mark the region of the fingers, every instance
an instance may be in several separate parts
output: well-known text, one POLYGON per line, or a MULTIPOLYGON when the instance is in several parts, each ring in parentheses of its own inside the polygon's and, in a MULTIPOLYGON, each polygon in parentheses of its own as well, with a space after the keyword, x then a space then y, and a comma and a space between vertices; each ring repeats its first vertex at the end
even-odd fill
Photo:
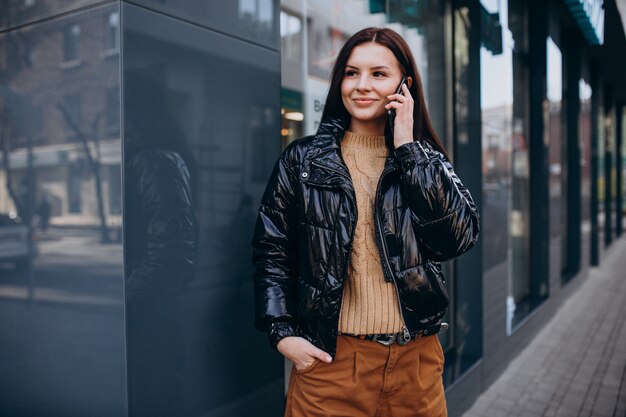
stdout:
POLYGON ((399 109, 403 107, 403 104, 398 102, 394 102, 396 101, 392 102, 391 102, 386 105, 385 104, 385 108, 389 110, 389 109, 393 108, 395 109, 399 109))
POLYGON ((278 343, 277 347, 280 353, 295 363, 302 364, 306 364, 311 362, 310 358, 318 359, 325 362, 330 363, 332 360, 331 356, 326 352, 318 348, 302 337, 297 337, 291 336, 283 339, 278 343))
POLYGON ((410 110, 411 113, 413 107, 413 103, 408 101, 402 102, 394 101, 392 101, 384 106, 387 109, 395 108, 396 109, 406 108, 410 110))
POLYGON ((384 106, 388 110, 392 108, 397 109, 395 110, 405 107, 411 112, 413 107, 413 100, 407 87, 403 84, 403 90, 406 95, 396 94, 387 95, 387 99, 393 100, 384 106))
POLYGON ((311 355, 311 356, 327 363, 329 363, 332 361, 332 357, 329 354, 322 350, 314 347, 314 348, 315 349, 308 353, 311 355))
POLYGON ((409 102, 413 102, 413 99, 411 94, 410 91, 406 85, 407 84, 403 84, 402 87, 402 93, 388 95, 387 98, 394 101, 402 103, 409 102))
POLYGON ((400 94, 392 94, 387 96, 388 99, 392 100, 391 102, 403 103, 408 101, 409 99, 406 97, 400 94))

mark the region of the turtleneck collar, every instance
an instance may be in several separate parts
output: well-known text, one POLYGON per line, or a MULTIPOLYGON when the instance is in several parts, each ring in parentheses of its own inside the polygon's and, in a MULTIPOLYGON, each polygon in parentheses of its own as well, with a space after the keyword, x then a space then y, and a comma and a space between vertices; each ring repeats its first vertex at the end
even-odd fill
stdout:
POLYGON ((382 150, 386 151, 385 140, 385 135, 365 135, 356 133, 349 131, 345 131, 344 137, 341 141, 341 147, 357 147, 361 149, 376 150, 382 150))

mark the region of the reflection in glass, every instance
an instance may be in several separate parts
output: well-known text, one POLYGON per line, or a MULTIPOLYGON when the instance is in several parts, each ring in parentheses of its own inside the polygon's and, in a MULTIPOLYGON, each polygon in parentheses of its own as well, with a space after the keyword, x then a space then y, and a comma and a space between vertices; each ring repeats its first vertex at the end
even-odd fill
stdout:
POLYGON ((68 1, 48 0, 0 0, 0 30, 21 25, 43 19, 61 15, 68 12, 79 9, 85 6, 101 2, 101 0, 76 0, 68 1))
MULTIPOLYGON (((497 283, 510 273, 510 219, 512 192, 512 148, 514 139, 513 124, 513 48, 512 35, 508 28, 508 8, 505 1, 498 9, 503 37, 501 54, 496 55, 483 46, 481 50, 481 77, 482 135, 483 187, 481 217, 483 256, 483 278, 486 283, 497 283)), ((512 323, 512 309, 508 311, 507 324, 512 323)))
MULTIPOLYGON (((469 114, 470 58, 470 38, 472 29, 471 25, 469 8, 461 7, 454 10, 454 97, 455 131, 456 140, 460 144, 467 144, 469 140, 469 114)), ((466 350, 462 340, 470 333, 472 326, 468 312, 470 307, 467 299, 456 295, 455 277, 452 271, 451 263, 444 264, 448 287, 451 300, 455 300, 450 306, 444 320, 450 323, 452 330, 443 334, 444 346, 449 347, 455 342, 455 335, 461 340, 457 349, 453 351, 448 362, 448 374, 444 376, 444 383, 450 383, 459 375, 464 372, 475 360, 466 350)), ((447 145, 448 149, 453 150, 451 138, 448 138, 447 145)))
MULTIPOLYGON (((108 90, 119 88, 119 59, 117 55, 104 58, 106 31, 101 23, 118 10, 117 4, 109 4, 3 32, 0 36, 0 311, 2 318, 0 326, 0 416, 30 415, 67 416, 75 415, 112 416, 125 415, 124 337, 121 221, 120 210, 111 210, 120 199, 121 151, 118 120, 105 123, 108 90)), ((33 17, 44 17, 54 2, 2 2, 0 17, 5 24, 23 23, 33 17)))
POLYGON ((579 112, 579 138, 580 160, 581 184, 581 233, 583 245, 582 246, 583 250, 582 257, 583 261, 582 265, 585 266, 589 264, 589 249, 588 245, 590 237, 591 225, 591 125, 591 100, 592 92, 591 85, 582 77, 579 81, 579 99, 580 103, 579 112))
MULTIPOLYGON (((622 147, 621 151, 622 161, 621 165, 622 169, 621 178, 622 189, 617 192, 621 192, 622 198, 622 207, 618 207, 617 210, 618 216, 622 216, 626 215, 626 106, 622 105, 621 110, 621 114, 618 114, 617 117, 621 117, 621 126, 622 130, 619 133, 622 138, 621 143, 622 147)), ((624 224, 622 219, 622 227, 624 229, 624 224)), ((622 233, 625 231, 622 228, 622 233)))
POLYGON ((550 274, 553 280, 559 279, 567 267, 567 198, 566 194, 567 186, 567 176, 566 139, 564 118, 562 53, 552 38, 548 37, 546 46, 547 54, 547 96, 545 133, 549 151, 549 169, 550 253, 550 274))
POLYGON ((128 372, 134 377, 129 380, 129 413, 133 416, 176 416, 182 408, 184 345, 178 331, 184 323, 180 316, 179 296, 187 290, 188 285, 194 278, 197 259, 197 227, 193 204, 197 178, 195 158, 185 139, 179 120, 175 115, 165 86, 153 77, 150 71, 128 70, 124 73, 125 97, 124 103, 125 113, 125 233, 126 305, 128 372))
POLYGON ((280 356, 270 348, 265 336, 253 328, 252 272, 250 244, 258 203, 279 151, 280 53, 124 2, 122 41, 124 54, 123 71, 124 175, 126 259, 128 402, 131 416, 171 416, 248 415, 252 409, 257 417, 279 416, 283 397, 283 377, 280 356))
POLYGON ((598 100, 597 113, 597 182, 597 199, 598 221, 598 237, 599 259, 603 258, 602 257, 605 239, 605 224, 606 220, 605 201, 606 195, 605 191, 606 185, 605 167, 606 145, 605 115, 604 106, 600 100, 598 100))
POLYGON ((529 308, 530 284, 530 197, 529 141, 528 94, 529 86, 528 77, 529 73, 528 60, 527 19, 525 5, 521 2, 509 2, 509 26, 514 39, 513 58, 513 88, 512 153, 512 193, 510 221, 510 246, 511 254, 509 268, 509 295, 506 302, 507 310, 507 333, 510 334, 520 318, 525 316, 529 308))
POLYGON ((136 0, 132 2, 150 9, 215 30, 237 38, 269 47, 278 50, 278 21, 279 17, 278 8, 279 0, 242 0, 220 1, 176 0, 136 0))

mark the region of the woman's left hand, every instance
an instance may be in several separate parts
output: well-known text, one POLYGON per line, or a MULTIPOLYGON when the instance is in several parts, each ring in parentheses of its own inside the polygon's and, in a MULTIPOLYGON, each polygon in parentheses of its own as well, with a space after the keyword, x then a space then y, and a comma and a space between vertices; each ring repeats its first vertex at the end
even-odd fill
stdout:
POLYGON ((414 101, 406 84, 402 84, 402 90, 403 94, 396 94, 388 95, 387 98, 393 100, 384 107, 388 109, 394 108, 396 112, 394 123, 394 147, 397 148, 402 145, 413 141, 413 117, 414 101))

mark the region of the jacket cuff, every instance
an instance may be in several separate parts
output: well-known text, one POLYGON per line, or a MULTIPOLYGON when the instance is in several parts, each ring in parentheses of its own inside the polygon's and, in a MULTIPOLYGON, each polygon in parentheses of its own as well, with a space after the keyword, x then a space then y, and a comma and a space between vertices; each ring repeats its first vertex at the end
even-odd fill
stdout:
POLYGON ((427 142, 418 140, 412 142, 406 143, 395 149, 395 155, 403 167, 410 167, 414 164, 423 164, 428 162, 431 158, 435 157, 435 152, 427 142))
POLYGON ((268 333, 268 337, 271 345, 273 349, 277 350, 277 345, 283 338, 291 336, 298 336, 295 327, 290 322, 282 321, 275 321, 270 324, 268 333))

